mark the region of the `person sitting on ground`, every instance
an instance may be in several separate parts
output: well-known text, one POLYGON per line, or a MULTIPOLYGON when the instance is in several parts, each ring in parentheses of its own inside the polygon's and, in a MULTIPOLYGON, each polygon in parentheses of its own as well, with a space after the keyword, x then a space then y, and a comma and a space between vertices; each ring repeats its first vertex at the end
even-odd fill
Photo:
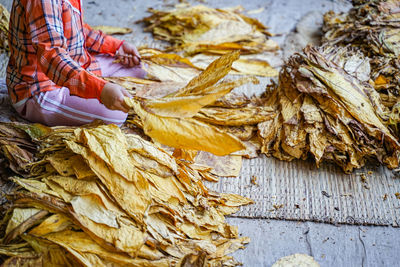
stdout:
POLYGON ((63 125, 68 126, 77 126, 89 123, 96 119, 102 120, 106 123, 123 124, 127 116, 128 108, 123 101, 124 97, 130 97, 129 93, 121 86, 106 81, 100 77, 118 76, 127 76, 143 78, 146 74, 140 61, 140 56, 135 46, 95 30, 83 22, 83 14, 80 0, 14 0, 10 18, 9 37, 10 57, 7 69, 7 87, 15 110, 25 119, 51 126, 63 125), (115 63, 115 59, 119 59, 120 63, 115 63))

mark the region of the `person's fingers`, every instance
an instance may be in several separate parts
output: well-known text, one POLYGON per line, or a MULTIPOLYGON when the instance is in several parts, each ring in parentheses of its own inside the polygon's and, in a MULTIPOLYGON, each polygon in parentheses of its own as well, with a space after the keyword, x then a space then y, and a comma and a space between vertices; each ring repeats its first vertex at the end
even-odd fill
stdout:
POLYGON ((125 103, 124 101, 120 102, 121 101, 116 101, 114 105, 114 106, 116 109, 124 112, 127 113, 129 112, 129 108, 125 103))
POLYGON ((134 55, 133 60, 134 65, 139 65, 140 64, 140 60, 136 55, 135 57, 134 55))
POLYGON ((139 59, 141 59, 141 57, 136 47, 134 45, 133 47, 133 52, 135 56, 139 59))
POLYGON ((128 66, 129 64, 129 57, 124 57, 123 62, 124 65, 128 66))
POLYGON ((134 57, 130 57, 132 58, 129 58, 129 67, 134 67, 135 66, 134 57))
POLYGON ((106 105, 105 103, 105 105, 108 109, 112 110, 116 110, 116 108, 114 104, 112 104, 106 105))
POLYGON ((131 109, 129 105, 128 106, 124 100, 122 103, 121 103, 124 108, 126 111, 123 112, 128 113, 130 109, 131 109))
POLYGON ((139 59, 141 58, 140 54, 137 49, 136 46, 133 45, 129 43, 124 43, 124 49, 125 53, 129 54, 133 56, 135 56, 139 59))

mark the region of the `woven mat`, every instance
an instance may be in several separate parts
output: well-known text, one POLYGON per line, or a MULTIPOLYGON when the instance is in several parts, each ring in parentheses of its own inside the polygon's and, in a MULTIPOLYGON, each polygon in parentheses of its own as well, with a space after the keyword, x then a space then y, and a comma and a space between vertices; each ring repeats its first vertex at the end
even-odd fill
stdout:
POLYGON ((352 174, 345 174, 335 166, 327 164, 317 169, 313 162, 303 161, 284 162, 263 156, 259 158, 244 161, 240 178, 222 178, 219 183, 209 184, 210 188, 220 192, 235 193, 254 199, 255 204, 243 208, 234 217, 279 219, 322 222, 337 224, 384 225, 400 226, 400 199, 397 198, 396 193, 400 192, 400 179, 395 177, 392 172, 383 167, 375 167, 371 166, 357 171, 352 174), (256 180, 255 185, 250 181, 256 180))

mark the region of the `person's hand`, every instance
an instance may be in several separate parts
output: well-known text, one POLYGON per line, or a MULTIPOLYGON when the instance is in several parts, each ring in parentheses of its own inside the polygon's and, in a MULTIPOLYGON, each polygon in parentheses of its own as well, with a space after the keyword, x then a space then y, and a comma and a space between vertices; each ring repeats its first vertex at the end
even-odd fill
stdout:
POLYGON ((116 84, 109 82, 104 86, 104 87, 101 93, 100 98, 101 102, 109 109, 114 110, 118 110, 122 111, 126 113, 129 111, 129 106, 126 105, 124 101, 124 97, 131 97, 131 96, 126 90, 126 89, 116 84))
POLYGON ((139 53, 136 47, 128 42, 124 42, 118 50, 116 54, 117 59, 119 59, 121 63, 122 64, 128 67, 133 67, 140 64, 141 58, 139 53))

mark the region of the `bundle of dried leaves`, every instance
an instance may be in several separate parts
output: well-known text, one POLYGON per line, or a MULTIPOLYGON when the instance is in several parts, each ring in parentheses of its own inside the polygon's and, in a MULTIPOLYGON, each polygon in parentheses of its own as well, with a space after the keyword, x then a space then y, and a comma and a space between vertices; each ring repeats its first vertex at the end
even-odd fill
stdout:
POLYGON ((397 104, 400 100, 400 63, 399 59, 400 51, 400 2, 396 0, 381 1, 377 0, 371 1, 353 1, 354 7, 347 13, 336 14, 332 12, 326 13, 324 17, 324 35, 323 42, 333 45, 343 46, 350 45, 363 53, 364 57, 368 59, 371 67, 370 74, 370 82, 379 93, 383 103, 390 111, 390 123, 393 129, 398 133, 398 124, 400 121, 400 106, 397 104))
MULTIPOLYGON (((159 81, 167 81, 182 82, 186 83, 199 74, 210 64, 220 56, 214 56, 202 54, 199 54, 193 57, 185 57, 153 48, 143 47, 138 48, 147 73, 147 79, 159 81)), ((230 74, 245 75, 255 75, 267 77, 278 76, 278 71, 272 67, 269 63, 254 56, 248 55, 242 56, 233 63, 230 74)))
POLYGON ((293 55, 284 66, 279 78, 279 84, 266 94, 266 98, 275 100, 274 106, 279 112, 279 116, 258 125, 259 133, 263 143, 262 152, 283 160, 304 159, 311 155, 318 164, 323 161, 333 161, 346 172, 364 166, 367 160, 374 159, 391 168, 396 168, 399 164, 400 145, 397 138, 385 124, 386 116, 385 109, 373 87, 359 79, 357 75, 362 75, 362 68, 352 72, 351 67, 355 65, 362 65, 363 56, 354 51, 327 46, 320 48, 307 47, 302 54, 293 55), (348 66, 347 72, 344 66, 348 66))
MULTIPOLYGON (((234 266, 239 264, 228 254, 240 248, 250 240, 245 237, 239 237, 237 228, 226 223, 224 216, 237 211, 239 206, 253 203, 249 199, 236 195, 211 193, 203 183, 204 177, 211 176, 208 168, 177 159, 160 148, 136 135, 124 133, 114 125, 93 125, 80 128, 67 128, 61 127, 36 131, 36 142, 39 146, 28 175, 11 178, 21 187, 9 196, 12 206, 3 220, 0 254, 8 256, 3 266, 108 266, 234 266)), ((28 131, 36 130, 34 125, 24 127, 28 131)), ((10 126, 1 124, 6 128, 10 126)))
POLYGON ((257 20, 241 14, 241 8, 223 9, 216 9, 201 5, 198 6, 179 8, 169 11, 165 11, 150 9, 149 11, 154 14, 140 21, 149 25, 146 29, 154 34, 155 38, 167 41, 175 45, 175 49, 183 50, 189 55, 200 53, 204 51, 208 53, 222 54, 228 51, 239 50, 244 54, 253 53, 259 53, 265 51, 274 51, 278 49, 278 45, 268 37, 270 34, 265 26, 257 20))
MULTIPOLYGON (((225 55, 217 59, 200 74, 194 78, 186 85, 180 88, 168 82, 161 87, 157 84, 148 84, 144 86, 146 93, 142 94, 136 91, 136 98, 125 100, 132 108, 132 113, 127 122, 143 130, 145 135, 150 137, 154 141, 178 149, 201 151, 209 152, 218 156, 225 156, 233 153, 249 157, 255 157, 257 148, 252 142, 257 124, 272 118, 276 115, 272 107, 262 105, 245 97, 239 97, 230 93, 234 88, 249 82, 258 83, 258 80, 253 77, 247 77, 235 80, 226 80, 219 82, 231 69, 233 62, 239 58, 239 52, 237 51, 225 55)), ((121 81, 115 78, 116 83, 121 81)), ((127 85, 124 81, 123 85, 127 85)))
POLYGON ((220 55, 233 51, 240 50, 242 55, 240 59, 235 62, 231 73, 245 75, 257 75, 269 77, 277 76, 278 72, 268 63, 268 59, 260 57, 260 53, 279 50, 278 45, 272 40, 267 37, 271 35, 265 26, 257 20, 246 16, 241 13, 242 9, 241 7, 226 9, 216 9, 201 5, 190 7, 182 7, 169 11, 164 11, 149 9, 154 14, 140 21, 148 25, 145 30, 152 32, 155 38, 170 42, 173 46, 166 50, 184 51, 185 56, 190 56, 188 59, 195 68, 203 69, 220 55))

